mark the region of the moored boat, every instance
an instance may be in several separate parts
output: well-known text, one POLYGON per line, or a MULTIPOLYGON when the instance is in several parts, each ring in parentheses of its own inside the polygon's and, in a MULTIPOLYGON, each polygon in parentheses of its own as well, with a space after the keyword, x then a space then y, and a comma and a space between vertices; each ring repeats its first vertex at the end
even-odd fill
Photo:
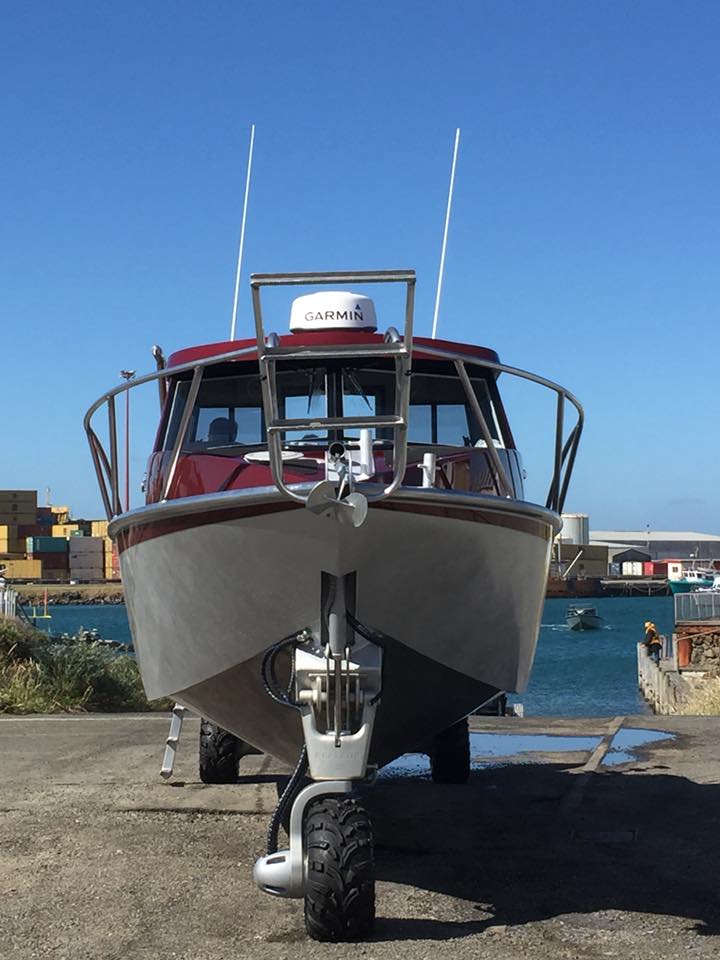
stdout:
POLYGON ((452 783, 468 778, 467 715, 503 691, 522 691, 528 679, 538 634, 550 558, 582 428, 582 410, 571 394, 548 380, 502 364, 494 351, 472 345, 412 337, 415 274, 410 270, 372 273, 255 275, 251 279, 256 328, 255 340, 208 344, 177 352, 159 371, 106 393, 87 413, 86 427, 113 538, 117 541, 130 625, 147 695, 172 697, 257 748, 298 766, 271 824, 268 854, 255 865, 258 885, 274 895, 305 897, 308 931, 321 940, 365 935, 373 917, 370 823, 350 791, 382 765, 421 744, 431 755, 434 778, 452 783), (523 467, 498 386, 501 376, 516 376, 552 390, 558 398, 551 484, 543 505, 524 500, 523 467), (124 512, 120 501, 115 397, 152 380, 161 383, 161 422, 148 466, 145 506, 124 512), (292 304, 289 335, 265 332, 260 296, 262 287, 372 284, 402 282, 406 289, 404 330, 377 334, 374 302, 364 295, 337 289, 298 297, 292 304), (349 816, 357 826, 360 858, 334 891, 323 887, 323 856, 346 853, 341 825, 349 816), (318 817, 336 821, 341 849, 307 857, 318 817), (93 416, 108 405, 108 450, 100 441, 93 416), (290 849, 277 850, 277 827, 289 810, 290 849), (577 422, 570 431, 563 430, 566 400, 577 409, 577 422), (338 907, 331 923, 329 901, 355 905, 338 907))
POLYGON ((691 570, 687 570, 682 578, 668 581, 669 586, 672 594, 686 593, 700 589, 705 589, 712 588, 714 583, 715 577, 714 571, 706 570, 695 569, 691 570))

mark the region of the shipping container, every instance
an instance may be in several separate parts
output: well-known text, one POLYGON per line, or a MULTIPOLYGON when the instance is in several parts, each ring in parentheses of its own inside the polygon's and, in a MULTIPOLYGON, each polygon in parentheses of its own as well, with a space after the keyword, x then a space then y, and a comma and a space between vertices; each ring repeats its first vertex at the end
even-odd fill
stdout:
POLYGON ((99 570, 102 570, 104 565, 102 558, 92 554, 80 556, 69 554, 69 566, 71 570, 78 567, 92 567, 99 570))
POLYGON ((0 505, 12 502, 32 505, 34 510, 37 506, 37 490, 6 490, 4 489, 0 491, 0 505))
POLYGON ((102 556, 95 554, 76 555, 70 554, 68 556, 70 568, 77 567, 87 567, 91 566, 98 569, 102 569, 104 565, 102 556))
POLYGON ((107 536, 107 531, 109 523, 107 520, 94 520, 90 522, 90 535, 94 537, 103 537, 107 536))
POLYGON ((39 579, 41 576, 41 562, 38 560, 21 559, 23 560, 12 560, 2 561, 5 568, 3 576, 9 579, 39 579))
POLYGON ((57 553, 67 555, 68 551, 68 541, 63 537, 36 536, 26 538, 26 547, 28 554, 43 553, 57 553))
POLYGON ((37 554, 33 555, 32 559, 40 560, 43 572, 49 569, 62 569, 67 571, 69 568, 67 555, 55 553, 48 553, 44 554, 37 554))
POLYGON ((26 524, 18 525, 18 536, 25 539, 29 537, 44 536, 48 534, 48 529, 39 524, 36 523, 32 524, 26 524))
POLYGON ((642 564, 643 576, 652 576, 654 572, 654 565, 652 561, 644 561, 642 564))
POLYGON ((70 537, 75 532, 79 530, 78 524, 54 524, 51 529, 52 536, 56 537, 70 537))
POLYGON ((80 568, 69 571, 69 580, 88 581, 101 581, 105 579, 102 570, 97 570, 93 568, 80 568))
POLYGON ((69 574, 67 569, 48 569, 43 566, 42 579, 46 581, 61 582, 67 582, 69 578, 69 574))
POLYGON ((7 553, 20 554, 24 555, 25 551, 25 542, 23 538, 19 536, 18 530, 18 526, 14 524, 0 524, 0 553, 7 553))
POLYGON ((0 525, 9 524, 19 525, 32 524, 35 522, 35 511, 25 511, 11 508, 9 509, 0 509, 0 525))
POLYGON ((69 549, 71 553, 95 553, 102 555, 104 551, 104 542, 102 538, 96 537, 71 537, 68 542, 69 549))

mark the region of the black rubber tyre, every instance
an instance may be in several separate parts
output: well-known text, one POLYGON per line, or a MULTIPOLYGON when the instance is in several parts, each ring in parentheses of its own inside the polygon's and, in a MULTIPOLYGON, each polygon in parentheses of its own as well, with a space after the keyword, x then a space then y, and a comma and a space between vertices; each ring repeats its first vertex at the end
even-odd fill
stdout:
POLYGON ((202 719, 200 733, 199 756, 199 773, 201 781, 208 784, 223 784, 234 783, 238 780, 239 760, 245 751, 243 741, 211 721, 202 719))
POLYGON ((322 797, 308 805, 304 825, 304 838, 307 869, 305 901, 305 924, 309 936, 318 941, 342 942, 359 940, 368 936, 375 921, 375 879, 372 829, 367 813, 358 801, 350 798, 322 797))
POLYGON ((433 781, 437 783, 454 784, 463 784, 468 781, 470 773, 470 743, 468 722, 465 718, 434 737, 430 753, 431 772, 433 781))

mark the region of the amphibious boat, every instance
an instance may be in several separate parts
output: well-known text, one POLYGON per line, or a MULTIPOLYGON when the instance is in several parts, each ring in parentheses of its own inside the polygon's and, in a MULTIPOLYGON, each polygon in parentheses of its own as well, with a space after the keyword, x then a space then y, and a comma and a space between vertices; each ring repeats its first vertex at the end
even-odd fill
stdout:
POLYGON ((261 750, 296 766, 269 830, 268 853, 255 864, 255 881, 270 894, 304 898, 307 931, 319 940, 358 939, 368 934, 375 913, 371 829, 356 789, 371 782, 378 768, 410 749, 425 749, 432 757, 434 779, 458 782, 469 776, 467 715, 503 692, 523 690, 532 665, 551 554, 582 428, 582 408, 567 390, 538 376, 502 364, 492 349, 413 336, 414 271, 385 271, 251 276, 255 338, 182 349, 165 360, 157 349, 158 371, 109 391, 91 407, 84 421, 112 535, 118 545, 130 627, 148 697, 171 697, 261 750), (543 505, 524 501, 522 464, 499 390, 506 376, 522 377, 554 392, 557 398, 550 489, 543 505), (115 403, 119 394, 154 380, 160 387, 161 417, 148 465, 145 506, 122 511, 115 403), (297 298, 291 304, 289 334, 266 333, 261 302, 263 287, 328 287, 297 298), (373 299, 346 288, 380 284, 404 284, 405 308, 400 331, 385 318, 380 334, 373 299), (279 823, 288 818, 289 848, 278 850, 279 823), (566 400, 576 409, 576 421, 569 431, 564 427, 566 400), (107 425, 97 426, 102 406, 107 408, 107 425))

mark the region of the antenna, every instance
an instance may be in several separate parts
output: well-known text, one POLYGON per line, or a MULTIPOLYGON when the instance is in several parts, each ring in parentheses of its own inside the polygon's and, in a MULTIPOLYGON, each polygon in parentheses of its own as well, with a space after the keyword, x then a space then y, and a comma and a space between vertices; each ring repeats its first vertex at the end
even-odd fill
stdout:
POLYGON ((251 127, 246 179, 238 254, 235 283, 232 315, 230 333, 230 340, 235 340, 239 289, 242 263, 245 231, 251 174, 255 132, 255 125, 252 123, 251 127))
POLYGON ((432 329, 432 339, 436 338, 440 300, 443 280, 445 258, 452 201, 453 196, 455 175, 460 135, 460 128, 456 128, 452 162, 445 221, 435 302, 432 329))

